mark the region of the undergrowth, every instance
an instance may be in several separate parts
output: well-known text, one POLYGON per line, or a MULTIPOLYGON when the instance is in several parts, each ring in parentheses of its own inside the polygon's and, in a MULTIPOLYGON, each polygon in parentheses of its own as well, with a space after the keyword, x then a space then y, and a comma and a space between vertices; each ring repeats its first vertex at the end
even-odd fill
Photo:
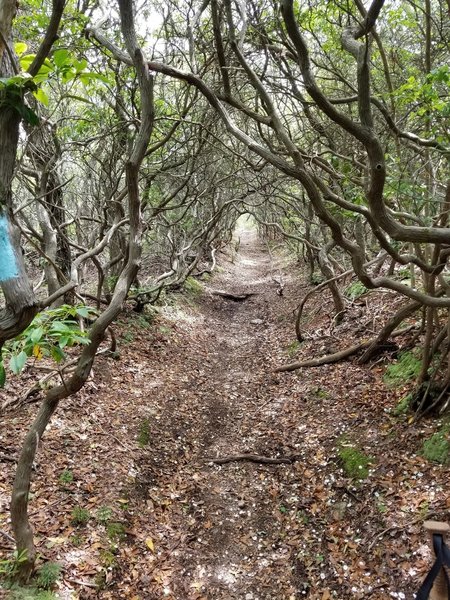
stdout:
POLYGON ((450 424, 445 424, 440 431, 435 433, 429 438, 423 442, 422 453, 427 460, 441 464, 445 464, 449 461, 450 444, 449 440, 450 424))
POLYGON ((407 351, 402 353, 399 357, 397 361, 388 366, 383 376, 383 381, 388 385, 393 387, 404 383, 415 378, 419 375, 421 367, 421 361, 416 352, 407 351))
POLYGON ((344 293, 346 297, 353 301, 357 299, 367 292, 369 290, 361 282, 357 281, 349 285, 346 289, 344 293))
POLYGON ((203 290, 203 285, 193 277, 188 276, 184 283, 183 288, 187 295, 193 298, 198 298, 202 294, 203 290))

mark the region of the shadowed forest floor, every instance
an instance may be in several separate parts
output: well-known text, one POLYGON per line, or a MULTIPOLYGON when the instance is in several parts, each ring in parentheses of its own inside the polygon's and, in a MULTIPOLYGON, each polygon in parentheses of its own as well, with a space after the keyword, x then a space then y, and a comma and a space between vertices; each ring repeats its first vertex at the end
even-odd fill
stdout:
MULTIPOLYGON (((91 380, 79 395, 61 405, 40 447, 30 508, 41 556, 64 566, 56 597, 150 600, 298 600, 411 598, 431 560, 421 522, 428 517, 447 520, 450 505, 448 468, 428 462, 420 454, 422 444, 439 426, 432 420, 409 426, 405 416, 394 416, 392 411, 405 389, 388 389, 382 381, 383 363, 360 367, 353 361, 277 375, 273 369, 294 359, 319 356, 361 339, 371 327, 378 328, 388 316, 389 295, 369 295, 365 302, 350 304, 344 322, 330 330, 330 303, 320 295, 309 306, 308 338, 300 347, 295 341, 292 313, 306 289, 296 266, 278 254, 273 261, 253 232, 243 231, 238 254, 220 258, 218 272, 198 290, 195 285, 153 317, 127 313, 118 326, 120 359, 98 358, 91 380), (342 469, 338 448, 356 446, 371 459, 368 477, 358 482, 342 469), (245 454, 291 459, 291 464, 268 464, 238 460, 219 465, 210 460, 245 454), (253 295, 238 303, 211 293, 216 290, 253 295), (283 271, 284 295, 279 297, 273 277, 283 271), (73 518, 77 507, 86 511, 84 525, 73 518)), ((11 460, 37 406, 31 404, 2 414, 0 456, 5 460, 0 478, 0 529, 10 534, 7 511, 14 465, 11 460)), ((0 538, 4 552, 8 550, 8 538, 0 538)))

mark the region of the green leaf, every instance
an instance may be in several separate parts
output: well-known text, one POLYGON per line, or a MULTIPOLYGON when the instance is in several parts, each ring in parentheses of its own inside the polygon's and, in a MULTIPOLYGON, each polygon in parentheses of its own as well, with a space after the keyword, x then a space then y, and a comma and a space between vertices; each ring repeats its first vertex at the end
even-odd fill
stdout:
POLYGON ((44 334, 44 330, 43 327, 38 327, 32 331, 30 337, 30 339, 33 344, 34 345, 38 343, 42 338, 44 334))
POLYGON ((67 336, 62 336, 59 340, 59 342, 58 342, 61 349, 65 347, 69 342, 69 337, 67 336))
POLYGON ((80 61, 76 60, 73 61, 73 65, 76 69, 78 73, 85 70, 88 64, 87 60, 85 59, 81 59, 80 61))
POLYGON ((70 52, 66 49, 59 49, 54 52, 52 57, 54 62, 58 68, 60 68, 65 65, 68 61, 70 57, 70 52))
POLYGON ((23 351, 22 351, 17 355, 13 355, 11 358, 10 363, 10 367, 14 374, 19 374, 23 369, 27 360, 27 354, 23 351))
POLYGON ((19 113, 26 122, 34 126, 39 124, 39 118, 38 116, 32 109, 25 105, 20 106, 22 107, 17 108, 17 109, 19 113))
POLYGON ((21 55, 19 62, 21 67, 23 71, 27 71, 29 67, 35 58, 37 56, 34 54, 30 54, 22 56, 21 55))
POLYGON ((58 363, 65 359, 65 354, 60 347, 61 346, 55 345, 50 348, 50 352, 52 357, 54 361, 58 363))
POLYGON ((63 70, 62 79, 64 83, 66 83, 72 80, 76 77, 77 73, 75 67, 71 67, 63 70))
POLYGON ((28 46, 26 43, 22 42, 16 42, 14 45, 14 49, 16 53, 19 57, 25 53, 28 47, 28 46))
POLYGON ((48 107, 49 101, 49 99, 45 91, 41 88, 40 88, 35 92, 33 94, 37 100, 43 104, 44 106, 48 107))
POLYGON ((5 384, 6 380, 6 371, 2 361, 1 363, 0 361, 0 388, 3 388, 5 384))
POLYGON ((60 321, 54 321, 51 325, 50 331, 52 332, 63 333, 69 333, 73 330, 67 324, 60 321))
POLYGON ((76 313, 82 317, 85 318, 89 318, 89 312, 87 308, 88 307, 82 306, 76 308, 76 313))

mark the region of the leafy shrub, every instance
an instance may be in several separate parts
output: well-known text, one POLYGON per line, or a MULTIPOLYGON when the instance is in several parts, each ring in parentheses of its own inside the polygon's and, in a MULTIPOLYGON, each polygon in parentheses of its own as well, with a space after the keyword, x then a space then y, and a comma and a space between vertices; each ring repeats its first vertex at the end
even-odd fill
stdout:
POLYGON ((394 363, 388 366, 383 377, 383 381, 388 385, 393 386, 398 385, 417 377, 419 375, 421 367, 421 360, 412 352, 405 352, 400 355, 398 360, 394 363))
POLYGON ((90 519, 90 514, 88 510, 79 506, 75 506, 72 511, 71 520, 72 524, 76 526, 80 525, 86 525, 90 519))
POLYGON ((289 357, 293 359, 296 355, 300 347, 300 342, 299 342, 296 340, 294 340, 287 348, 287 352, 289 357))
POLYGON ((367 292, 369 290, 361 282, 357 281, 348 286, 345 290, 344 294, 348 298, 353 301, 357 299, 367 292))
POLYGON ((17 573, 21 563, 25 562, 27 559, 27 551, 25 550, 21 552, 15 551, 10 558, 0 560, 0 578, 1 578, 7 581, 13 580, 17 573))
POLYGON ((339 445, 338 452, 338 456, 342 463, 345 472, 347 476, 356 479, 366 479, 369 473, 368 468, 372 461, 370 457, 366 455, 360 450, 354 446, 348 445, 343 442, 339 445))
MULTIPOLYGON (((66 358, 64 348, 89 343, 86 332, 80 329, 78 318, 93 319, 97 313, 90 307, 81 304, 76 306, 64 305, 38 313, 29 326, 11 342, 6 344, 4 350, 10 358, 9 367, 14 374, 19 374, 23 369, 28 359, 32 357, 37 361, 45 357, 50 357, 58 364, 66 358)), ((0 388, 4 385, 6 377, 4 365, 0 361, 0 388)))
POLYGON ((439 432, 435 433, 428 439, 423 442, 422 452, 423 456, 429 461, 443 464, 447 463, 450 449, 450 443, 448 439, 448 428, 446 427, 439 432))
POLYGON ((46 590, 50 590, 54 586, 60 575, 61 571, 61 567, 58 563, 52 562, 47 562, 39 569, 36 582, 39 587, 46 590))

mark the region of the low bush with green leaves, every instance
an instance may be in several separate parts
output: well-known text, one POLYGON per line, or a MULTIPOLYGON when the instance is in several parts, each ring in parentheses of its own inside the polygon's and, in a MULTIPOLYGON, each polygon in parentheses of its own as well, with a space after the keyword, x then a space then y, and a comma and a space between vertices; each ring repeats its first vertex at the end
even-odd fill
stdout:
POLYGON ((0 579, 1 579, 7 582, 14 580, 15 577, 18 572, 20 565, 27 560, 27 553, 25 549, 23 552, 14 551, 10 558, 0 559, 0 579))
POLYGON ((106 527, 106 531, 108 536, 111 541, 118 541, 122 540, 125 536, 125 527, 123 523, 117 522, 109 522, 106 527))
POLYGON ((72 471, 68 469, 64 469, 61 473, 58 479, 59 483, 64 487, 69 485, 73 482, 74 478, 73 473, 72 471))
MULTIPOLYGON (((49 309, 37 314, 30 325, 16 338, 6 344, 3 351, 9 358, 9 367, 14 374, 19 374, 24 368, 29 358, 39 360, 45 357, 50 357, 57 363, 61 363, 66 357, 65 348, 90 343, 86 332, 80 326, 80 319, 94 319, 97 314, 95 310, 85 305, 80 304, 75 306, 63 305, 54 309, 49 309)), ((6 378, 5 366, 0 361, 0 388, 4 385, 6 378)))
POLYGON ((105 524, 109 522, 112 516, 113 512, 110 506, 100 506, 96 512, 96 518, 99 523, 105 524))
POLYGON ((388 366, 383 377, 383 381, 388 385, 393 387, 397 385, 400 385, 410 380, 415 378, 419 375, 421 367, 421 361, 416 352, 407 351, 402 353, 399 357, 397 361, 388 366))

